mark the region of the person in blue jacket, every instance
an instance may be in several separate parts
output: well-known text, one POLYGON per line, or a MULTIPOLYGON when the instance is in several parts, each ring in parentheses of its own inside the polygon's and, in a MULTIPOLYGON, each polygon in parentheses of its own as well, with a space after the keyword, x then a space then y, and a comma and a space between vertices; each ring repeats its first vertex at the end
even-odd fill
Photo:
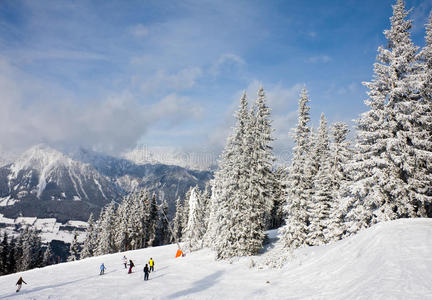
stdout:
POLYGON ((104 272, 106 268, 104 265, 104 263, 102 263, 100 267, 100 275, 104 275, 104 272))

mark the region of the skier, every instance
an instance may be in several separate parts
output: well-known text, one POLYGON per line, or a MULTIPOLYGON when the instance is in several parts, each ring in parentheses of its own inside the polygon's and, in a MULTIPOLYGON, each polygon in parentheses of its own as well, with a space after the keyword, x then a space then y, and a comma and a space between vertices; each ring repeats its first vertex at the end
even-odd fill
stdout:
POLYGON ((134 262, 133 264, 132 260, 129 260, 130 264, 129 262, 129 269, 128 274, 132 273, 132 269, 134 266, 134 262))
POLYGON ((127 260, 126 256, 123 256, 123 263, 126 270, 127 267, 127 260))
POLYGON ((149 269, 147 264, 146 264, 143 270, 144 272, 144 281, 147 281, 149 277, 149 269))
POLYGON ((22 286, 22 283, 28 284, 21 278, 23 277, 20 277, 17 282, 16 285, 18 285, 18 287, 16 291, 17 292, 19 292, 22 286))
POLYGON ((153 271, 154 273, 154 262, 152 258, 150 258, 149 263, 150 268, 150 272, 152 272, 153 271))
POLYGON ((104 263, 102 263, 100 267, 100 275, 104 275, 104 272, 106 268, 104 265, 104 263))

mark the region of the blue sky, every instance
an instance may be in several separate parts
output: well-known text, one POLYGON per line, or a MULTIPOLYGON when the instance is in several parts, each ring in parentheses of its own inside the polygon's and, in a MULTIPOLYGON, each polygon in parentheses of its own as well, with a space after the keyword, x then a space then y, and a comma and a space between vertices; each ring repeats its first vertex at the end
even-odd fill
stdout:
MULTIPOLYGON (((331 122, 340 121, 350 122, 366 109, 363 102, 367 95, 360 82, 371 80, 377 47, 386 43, 382 31, 388 28, 394 0, 264 1, 40 1, 1 0, 0 5, 0 135, 3 151, 20 151, 36 143, 45 143, 59 147, 81 146, 109 153, 120 153, 137 145, 176 147, 191 151, 221 151, 233 121, 232 116, 243 90, 247 91, 250 101, 254 100, 260 83, 265 88, 273 114, 276 140, 274 146, 278 152, 290 151, 291 146, 289 132, 296 122, 297 101, 300 88, 306 85, 310 94, 313 123, 317 123, 323 111, 331 122)), ((410 0, 405 3, 413 10, 410 16, 414 23, 412 38, 419 47, 424 44, 424 25, 432 8, 432 0, 410 0)))

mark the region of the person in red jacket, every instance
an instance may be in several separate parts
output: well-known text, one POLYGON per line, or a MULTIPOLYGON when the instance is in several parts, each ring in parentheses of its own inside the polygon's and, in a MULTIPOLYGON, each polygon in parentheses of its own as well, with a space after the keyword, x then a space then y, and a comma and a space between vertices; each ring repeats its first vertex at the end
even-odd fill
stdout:
POLYGON ((18 285, 18 287, 16 291, 17 292, 19 292, 22 286, 22 283, 28 284, 21 278, 23 277, 20 277, 17 282, 16 285, 18 285))
POLYGON ((134 266, 134 264, 131 259, 129 262, 129 267, 128 274, 132 273, 132 269, 134 266))

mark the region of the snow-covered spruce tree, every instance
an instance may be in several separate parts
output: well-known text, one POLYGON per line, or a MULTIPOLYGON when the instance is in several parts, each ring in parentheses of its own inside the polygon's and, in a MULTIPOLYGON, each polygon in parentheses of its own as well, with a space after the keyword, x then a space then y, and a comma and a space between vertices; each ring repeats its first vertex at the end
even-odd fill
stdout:
POLYGON ((148 239, 148 233, 149 207, 150 196, 146 190, 142 190, 137 193, 133 193, 130 197, 128 202, 124 203, 122 214, 127 222, 123 222, 126 226, 126 233, 125 235, 129 243, 129 249, 133 250, 146 247, 148 239))
POLYGON ((322 113, 318 130, 317 141, 315 146, 319 164, 319 168, 314 179, 314 193, 312 196, 312 200, 309 204, 309 223, 308 233, 306 241, 307 245, 321 245, 328 242, 328 234, 325 234, 330 223, 330 216, 333 199, 333 192, 330 156, 330 148, 327 124, 324 114, 322 113))
POLYGON ((176 203, 176 209, 175 216, 173 220, 173 229, 175 236, 176 237, 172 237, 172 242, 176 241, 177 242, 181 240, 183 228, 182 227, 182 216, 183 208, 181 200, 181 198, 177 198, 176 203))
POLYGON ((78 233, 75 231, 73 231, 73 238, 70 245, 69 252, 70 254, 68 258, 67 257, 67 261, 74 261, 79 260, 80 256, 80 253, 78 239, 78 233))
POLYGON ((332 183, 331 183, 333 191, 332 195, 333 199, 330 216, 330 222, 327 227, 326 235, 328 242, 341 239, 345 231, 344 224, 344 216, 345 214, 344 207, 341 202, 344 187, 350 183, 349 173, 347 171, 347 166, 352 158, 352 150, 350 146, 350 143, 347 139, 349 131, 348 126, 342 122, 336 122, 332 128, 332 138, 333 140, 330 146, 330 172, 332 175, 332 183))
POLYGON ((157 195, 153 194, 150 207, 149 224, 148 230, 149 234, 148 246, 152 247, 156 239, 156 234, 159 216, 159 214, 157 204, 156 196, 157 195))
POLYGON ((191 190, 189 201, 189 217, 187 225, 185 232, 184 240, 186 248, 191 251, 197 250, 203 248, 203 239, 206 229, 204 225, 204 218, 205 214, 203 209, 203 205, 202 196, 197 186, 191 190))
POLYGON ((98 234, 98 239, 96 250, 96 255, 101 255, 113 253, 116 251, 114 238, 115 226, 115 203, 111 202, 103 208, 101 213, 99 222, 98 227, 99 227, 98 234))
POLYGON ((418 217, 432 217, 432 191, 430 188, 432 169, 432 78, 432 13, 431 11, 426 29, 425 45, 418 56, 419 60, 418 77, 415 77, 415 82, 419 84, 418 88, 421 98, 418 103, 414 108, 412 121, 416 122, 413 125, 413 133, 412 143, 416 150, 416 174, 409 179, 409 182, 415 192, 417 202, 414 204, 418 217))
MULTIPOLYGON (((209 222, 205 238, 205 245, 210 247, 216 251, 216 257, 219 259, 240 255, 236 250, 239 239, 232 230, 235 225, 238 226, 244 223, 239 220, 239 209, 245 210, 245 207, 235 207, 235 214, 233 201, 235 197, 245 196, 244 190, 240 191, 239 187, 240 167, 240 163, 242 160, 242 155, 246 127, 249 118, 247 98, 244 92, 241 98, 239 111, 236 113, 237 123, 232 134, 228 137, 227 142, 220 159, 218 167, 215 173, 214 178, 211 182, 212 190, 212 194, 210 204, 210 213, 209 222)), ((240 243, 245 241, 240 239, 240 243)))
POLYGON ((44 252, 43 259, 43 266, 47 266, 52 264, 53 254, 51 249, 51 245, 52 244, 48 243, 47 247, 44 252))
POLYGON ((279 167, 274 171, 275 180, 275 184, 273 189, 274 201, 272 210, 270 216, 271 216, 269 229, 275 229, 280 227, 284 224, 285 218, 284 207, 286 202, 287 194, 287 188, 288 172, 285 167, 279 167))
POLYGON ((165 245, 170 243, 171 235, 171 233, 169 227, 170 226, 167 219, 168 211, 168 204, 164 198, 161 208, 161 212, 159 215, 157 230, 157 235, 158 245, 165 245))
POLYGON ((97 235, 95 226, 95 222, 93 216, 93 214, 91 213, 88 220, 88 226, 86 230, 86 235, 80 255, 81 258, 85 258, 94 256, 96 245, 97 239, 97 235))
POLYGON ((310 121, 308 102, 310 101, 306 90, 303 88, 299 101, 298 121, 294 138, 295 145, 293 149, 293 156, 291 165, 289 171, 287 183, 287 199, 285 209, 286 218, 285 225, 282 229, 282 234, 281 241, 286 249, 294 249, 304 245, 305 243, 308 231, 308 214, 307 209, 310 197, 310 193, 311 179, 307 172, 308 156, 310 149, 310 134, 311 130, 308 124, 310 121))
POLYGON ((256 254, 261 250, 265 235, 266 228, 270 227, 271 213, 274 203, 274 187, 276 183, 275 177, 272 169, 274 160, 271 144, 273 140, 270 116, 270 109, 267 105, 267 101, 263 88, 259 88, 257 98, 251 109, 250 115, 246 123, 245 136, 243 140, 242 150, 239 154, 240 160, 240 190, 244 190, 244 195, 240 195, 240 202, 238 207, 239 213, 247 216, 242 225, 244 228, 239 228, 239 232, 244 239, 244 243, 240 240, 240 248, 243 248, 243 255, 252 255, 256 254))
POLYGON ((7 268, 9 255, 10 253, 10 246, 8 242, 8 236, 6 231, 4 231, 2 241, 0 245, 0 275, 3 275, 8 274, 7 268))
MULTIPOLYGON (((275 160, 272 150, 271 144, 274 140, 272 136, 273 130, 271 126, 270 111, 263 88, 261 87, 258 92, 258 96, 255 105, 256 110, 255 115, 250 117, 250 128, 252 132, 252 139, 247 142, 253 145, 251 159, 250 163, 251 167, 251 182, 250 187, 256 187, 258 194, 258 198, 252 200, 252 205, 257 206, 252 211, 259 214, 254 217, 256 220, 253 224, 258 224, 262 222, 262 212, 265 212, 264 219, 266 223, 258 225, 257 231, 263 234, 265 229, 270 226, 271 214, 275 199, 274 192, 274 188, 276 184, 276 179, 273 170, 273 164, 275 160)), ((256 247, 261 248, 262 244, 256 247)))
POLYGON ((18 258, 16 251, 17 253, 17 243, 15 239, 16 238, 12 238, 9 244, 10 251, 8 255, 7 272, 8 274, 17 272, 17 256, 18 258))
POLYGON ((181 217, 182 237, 182 242, 185 235, 189 218, 189 201, 192 189, 194 188, 192 187, 190 187, 188 191, 186 193, 184 197, 183 204, 183 208, 181 217))
POLYGON ((411 21, 405 19, 408 14, 405 9, 403 0, 399 0, 393 7, 393 15, 391 19, 391 29, 384 32, 388 42, 388 48, 379 47, 377 61, 374 66, 374 80, 363 84, 369 89, 368 94, 369 98, 365 103, 369 106, 370 110, 362 114, 358 122, 358 132, 354 162, 350 167, 354 183, 347 198, 349 211, 347 217, 348 226, 347 233, 352 233, 378 222, 416 216, 416 203, 419 196, 414 186, 409 183, 416 174, 417 152, 413 144, 413 130, 416 106, 418 105, 418 94, 415 90, 416 85, 415 68, 415 57, 417 49, 412 42, 410 36, 411 21))
POLYGON ((124 197, 117 209, 116 216, 116 225, 114 237, 116 248, 119 251, 123 252, 131 249, 130 244, 131 244, 129 230, 129 216, 128 214, 130 210, 131 206, 131 199, 135 194, 131 194, 124 197))
POLYGON ((204 226, 207 231, 208 225, 208 223, 210 215, 211 194, 211 188, 210 183, 207 183, 202 194, 203 205, 204 215, 204 226))

